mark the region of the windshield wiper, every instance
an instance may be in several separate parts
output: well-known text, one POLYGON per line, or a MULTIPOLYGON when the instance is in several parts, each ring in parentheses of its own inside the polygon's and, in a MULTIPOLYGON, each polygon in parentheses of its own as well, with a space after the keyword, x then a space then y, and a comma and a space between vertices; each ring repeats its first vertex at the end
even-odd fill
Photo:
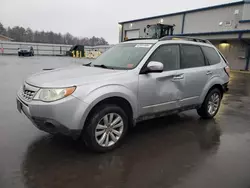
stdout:
POLYGON ((93 63, 91 62, 90 62, 86 64, 82 64, 82 66, 89 66, 93 63))
POLYGON ((44 68, 46 69, 42 69, 45 71, 54 70, 54 68, 44 68))
POLYGON ((115 68, 109 67, 105 66, 107 65, 102 64, 100 65, 93 65, 94 67, 98 67, 108 69, 113 69, 115 68))

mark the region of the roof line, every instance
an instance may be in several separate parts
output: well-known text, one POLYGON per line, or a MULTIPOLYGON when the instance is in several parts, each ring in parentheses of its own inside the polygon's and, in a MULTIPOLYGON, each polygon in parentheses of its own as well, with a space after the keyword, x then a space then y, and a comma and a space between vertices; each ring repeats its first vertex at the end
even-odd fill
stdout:
POLYGON ((250 3, 250 1, 248 0, 242 0, 240 1, 228 3, 217 5, 205 7, 191 10, 183 11, 178 12, 174 13, 160 15, 149 17, 143 18, 131 20, 119 22, 119 24, 123 24, 133 22, 146 20, 151 19, 159 18, 168 16, 172 16, 180 14, 195 12, 206 10, 212 9, 221 8, 228 6, 238 5, 246 3, 250 3))
POLYGON ((250 21, 250 20, 240 20, 239 23, 249 23, 250 21))
POLYGON ((13 39, 8 37, 0 34, 0 37, 2 37, 9 40, 15 40, 13 39))
POLYGON ((205 35, 213 35, 226 34, 230 34, 245 33, 250 33, 250 30, 237 30, 233 31, 228 31, 212 32, 197 33, 193 33, 177 34, 173 36, 190 36, 205 35))

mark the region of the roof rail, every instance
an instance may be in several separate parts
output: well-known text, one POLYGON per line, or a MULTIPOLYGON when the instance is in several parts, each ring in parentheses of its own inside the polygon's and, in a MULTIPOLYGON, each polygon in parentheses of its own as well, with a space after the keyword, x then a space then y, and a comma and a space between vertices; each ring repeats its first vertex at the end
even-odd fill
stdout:
POLYGON ((162 37, 159 41, 172 40, 184 40, 189 41, 198 42, 210 44, 212 43, 208 40, 199 38, 190 37, 182 36, 164 36, 166 37, 162 37))

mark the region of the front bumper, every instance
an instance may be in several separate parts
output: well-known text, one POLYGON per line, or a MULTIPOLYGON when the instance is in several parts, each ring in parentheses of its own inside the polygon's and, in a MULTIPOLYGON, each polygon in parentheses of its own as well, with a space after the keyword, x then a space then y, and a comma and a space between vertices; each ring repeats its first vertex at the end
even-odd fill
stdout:
POLYGON ((58 133, 75 137, 78 137, 83 127, 80 122, 85 112, 88 105, 82 101, 77 98, 70 96, 60 100, 48 103, 45 102, 32 100, 33 101, 28 102, 24 100, 19 92, 17 95, 17 107, 18 111, 26 115, 35 126, 39 129, 52 134, 56 134, 58 133))
POLYGON ((20 51, 17 53, 24 54, 30 54, 32 52, 26 51, 20 51))

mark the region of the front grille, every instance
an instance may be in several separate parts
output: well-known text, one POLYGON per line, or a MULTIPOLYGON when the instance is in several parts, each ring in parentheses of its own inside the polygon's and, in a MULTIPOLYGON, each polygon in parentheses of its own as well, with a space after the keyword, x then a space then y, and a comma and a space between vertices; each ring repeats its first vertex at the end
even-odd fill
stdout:
POLYGON ((35 92, 36 91, 27 90, 23 90, 22 95, 23 99, 27 100, 28 101, 32 100, 34 96, 35 92))
POLYGON ((24 85, 22 89, 21 94, 22 98, 26 101, 31 101, 38 90, 38 88, 36 88, 27 84, 24 84, 24 85))

